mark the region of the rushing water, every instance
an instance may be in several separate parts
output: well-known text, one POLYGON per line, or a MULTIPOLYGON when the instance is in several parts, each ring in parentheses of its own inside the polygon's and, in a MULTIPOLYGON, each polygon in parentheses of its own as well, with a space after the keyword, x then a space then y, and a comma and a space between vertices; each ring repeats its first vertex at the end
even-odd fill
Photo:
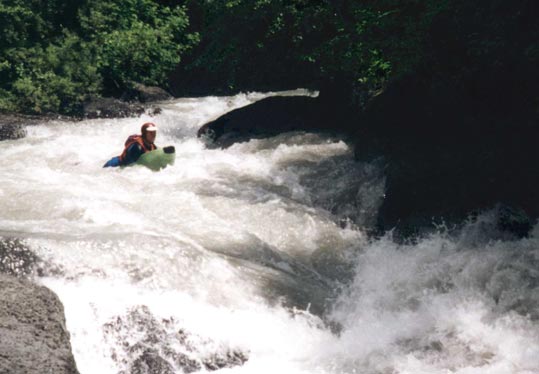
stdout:
POLYGON ((292 133, 235 144, 227 149, 212 148, 196 137, 198 126, 230 110, 258 100, 265 95, 253 94, 224 98, 183 99, 163 104, 163 112, 155 117, 114 120, 96 120, 73 123, 50 122, 28 128, 27 139, 3 142, 0 151, 0 236, 21 238, 42 260, 37 280, 57 292, 64 305, 75 358, 81 374, 134 373, 176 373, 219 369, 224 373, 539 373, 539 228, 530 238, 510 242, 490 239, 488 214, 458 234, 438 233, 411 245, 396 244, 390 237, 368 241, 363 230, 373 219, 383 193, 383 182, 375 165, 354 163, 352 148, 342 139, 320 134, 292 133), (175 165, 157 173, 142 167, 103 169, 101 164, 121 151, 123 140, 149 119, 159 125, 157 145, 176 145, 177 157, 175 165))

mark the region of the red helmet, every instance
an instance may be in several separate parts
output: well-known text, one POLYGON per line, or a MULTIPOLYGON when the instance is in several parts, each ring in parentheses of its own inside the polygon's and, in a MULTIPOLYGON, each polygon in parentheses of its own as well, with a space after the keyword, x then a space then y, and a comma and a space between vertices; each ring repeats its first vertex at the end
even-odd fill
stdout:
POLYGON ((144 134, 149 131, 157 131, 157 128, 155 124, 150 122, 146 123, 144 123, 141 128, 141 133, 144 134))

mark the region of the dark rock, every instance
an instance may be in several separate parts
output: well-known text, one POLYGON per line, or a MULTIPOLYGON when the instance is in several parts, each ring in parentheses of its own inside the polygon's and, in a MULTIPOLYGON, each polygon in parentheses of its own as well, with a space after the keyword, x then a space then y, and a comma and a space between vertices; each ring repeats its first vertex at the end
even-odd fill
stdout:
POLYGON ((36 285, 26 280, 12 277, 5 275, 0 275, 0 373, 40 374, 44 373, 67 374, 78 374, 69 339, 69 333, 66 328, 63 306, 56 295, 45 287, 36 285))
POLYGON ((455 233, 458 233, 459 239, 463 244, 469 247, 483 247, 488 243, 494 240, 499 241, 508 241, 519 240, 528 236, 534 224, 522 209, 501 204, 498 204, 491 209, 472 212, 466 220, 461 224, 455 226, 455 233))
POLYGON ((337 104, 339 100, 330 100, 325 96, 318 98, 302 96, 276 96, 263 99, 252 104, 232 111, 202 126, 198 131, 197 136, 206 136, 217 141, 220 146, 228 146, 237 141, 247 140, 251 138, 273 136, 281 133, 293 131, 330 131, 346 133, 353 127, 354 121, 347 110, 337 104))
POLYGON ((69 117, 51 113, 47 113, 39 115, 33 115, 17 113, 0 113, 0 140, 24 138, 27 134, 27 128, 30 126, 38 125, 46 123, 50 121, 55 121, 70 122, 74 120, 74 117, 69 117), (3 134, 8 135, 5 138, 3 134))
POLYGON ((309 97, 277 97, 263 99, 248 106, 234 110, 206 124, 200 128, 197 134, 198 136, 207 135, 216 140, 226 134, 228 138, 248 138, 258 136, 262 136, 275 135, 283 132, 317 128, 319 123, 317 120, 316 99, 309 97))
POLYGON ((112 98, 93 98, 86 101, 83 105, 83 117, 90 119, 99 118, 120 118, 138 116, 144 112, 144 107, 139 104, 130 103, 112 98))
POLYGON ((154 350, 148 349, 141 354, 133 363, 131 366, 130 374, 174 374, 174 368, 154 350))
POLYGON ((207 358, 203 361, 205 369, 209 371, 214 371, 226 368, 243 365, 248 359, 246 355, 240 351, 230 351, 225 354, 214 354, 207 358))
POLYGON ((173 98, 171 94, 165 90, 159 87, 151 86, 146 86, 142 84, 136 83, 132 88, 128 90, 122 95, 122 99, 126 101, 138 101, 144 103, 169 100, 173 98))
MULTIPOLYGON (((539 181, 535 168, 539 161, 539 153, 535 144, 539 134, 539 127, 530 125, 529 116, 511 105, 504 108, 494 108, 480 102, 466 85, 460 86, 415 74, 391 83, 383 93, 372 99, 361 119, 361 127, 356 138, 356 156, 358 160, 371 160, 376 157, 383 157, 385 163, 386 193, 378 218, 378 226, 383 231, 395 228, 405 237, 416 235, 435 228, 434 223, 456 224, 465 220, 471 212, 490 209, 499 203, 523 208, 525 213, 533 218, 539 217, 539 181)), ((522 231, 528 230, 523 227, 513 230, 522 231)))
POLYGON ((3 140, 11 140, 23 138, 25 137, 27 133, 25 128, 20 124, 4 124, 0 123, 0 141, 3 140))
POLYGON ((180 352, 176 352, 172 355, 173 361, 177 367, 182 369, 183 373, 188 374, 195 372, 200 371, 202 366, 200 362, 190 357, 186 354, 180 352))
POLYGON ((39 124, 51 120, 59 120, 66 119, 68 118, 57 115, 50 114, 38 115, 31 115, 16 113, 0 113, 0 126, 5 125, 11 125, 26 126, 39 124))
POLYGON ((162 108, 158 107, 150 107, 147 112, 148 115, 154 117, 162 113, 162 108))
POLYGON ((511 207, 504 205, 499 205, 497 208, 498 215, 497 226, 499 230, 513 235, 517 238, 527 237, 533 226, 532 221, 523 209, 516 207, 511 207))
POLYGON ((0 273, 16 276, 21 276, 30 275, 39 259, 22 241, 16 238, 4 238, 0 237, 0 273))

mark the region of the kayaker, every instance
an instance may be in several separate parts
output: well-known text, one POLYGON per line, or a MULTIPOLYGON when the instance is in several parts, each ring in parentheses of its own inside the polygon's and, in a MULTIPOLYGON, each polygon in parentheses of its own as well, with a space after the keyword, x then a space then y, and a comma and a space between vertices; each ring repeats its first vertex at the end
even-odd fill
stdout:
POLYGON ((132 135, 127 138, 124 149, 121 155, 114 157, 107 162, 103 167, 112 167, 129 165, 137 161, 142 154, 157 149, 157 147, 154 143, 156 136, 157 128, 155 124, 149 122, 142 125, 141 130, 141 134, 132 135))

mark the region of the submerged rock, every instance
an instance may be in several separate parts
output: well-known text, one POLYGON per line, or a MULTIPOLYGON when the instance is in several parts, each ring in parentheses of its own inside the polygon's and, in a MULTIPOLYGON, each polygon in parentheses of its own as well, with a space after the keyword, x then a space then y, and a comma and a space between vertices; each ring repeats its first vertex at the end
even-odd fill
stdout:
POLYGON ((248 359, 247 355, 240 351, 229 351, 224 354, 215 353, 211 355, 203 360, 204 367, 209 371, 213 371, 236 366, 240 366, 244 364, 248 359))
POLYGON ((512 207, 504 205, 499 205, 497 208, 498 215, 497 228, 503 232, 508 233, 518 238, 528 237, 529 233, 533 227, 532 221, 523 209, 516 207, 512 207))
POLYGON ((45 373, 64 374, 77 374, 78 372, 71 350, 70 335, 66 328, 63 306, 57 296, 51 291, 44 287, 36 285, 27 280, 20 279, 5 275, 0 275, 0 373, 27 374, 41 374, 45 373))
POLYGON ((3 140, 10 140, 23 138, 25 137, 27 133, 25 128, 20 124, 10 124, 12 123, 4 124, 0 123, 0 141, 3 140))
POLYGON ((130 374, 174 374, 175 372, 171 364, 168 363, 165 359, 160 356, 156 350, 148 349, 141 354, 133 363, 131 367, 130 374))
POLYGON ((159 87, 153 86, 147 86, 142 84, 136 83, 132 88, 128 90, 122 95, 122 99, 126 101, 138 101, 144 103, 169 100, 173 98, 171 94, 165 90, 159 87))
POLYGON ((354 265, 351 259, 352 257, 352 253, 348 254, 341 250, 336 250, 333 248, 319 248, 312 253, 311 258, 311 262, 316 271, 320 274, 332 280, 337 280, 343 283, 346 283, 353 279, 354 273, 354 265))
POLYGON ((202 370, 213 371, 225 368, 243 365, 248 359, 248 355, 240 350, 224 348, 209 339, 192 334, 177 326, 175 319, 157 319, 146 306, 140 306, 132 309, 124 316, 118 316, 104 326, 105 338, 113 341, 111 355, 112 359, 125 368, 121 374, 166 374, 180 371, 184 373, 192 373, 202 370))
POLYGON ((23 276, 31 274, 39 259, 22 241, 16 238, 4 238, 0 237, 0 273, 16 276, 23 276))
POLYGON ((112 98, 93 98, 86 101, 83 105, 83 117, 88 119, 103 118, 120 118, 137 116, 144 113, 144 108, 141 104, 130 103, 112 98))

